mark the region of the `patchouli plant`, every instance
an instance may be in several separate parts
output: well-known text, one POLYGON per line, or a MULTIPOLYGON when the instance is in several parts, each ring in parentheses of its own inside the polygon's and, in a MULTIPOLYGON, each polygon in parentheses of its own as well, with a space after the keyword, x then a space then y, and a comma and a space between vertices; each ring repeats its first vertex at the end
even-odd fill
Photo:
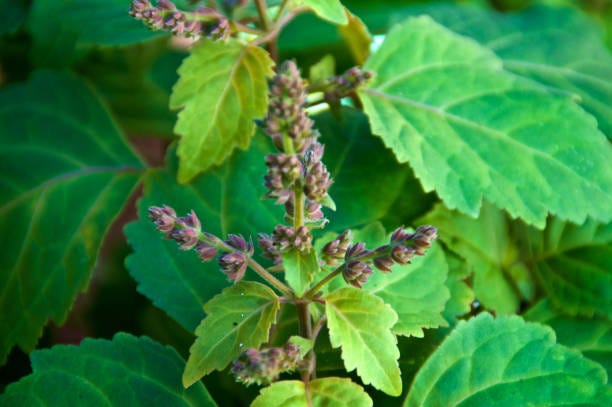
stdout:
POLYGON ((598 2, 516 2, 414 3, 410 1, 314 0, 189 1, 145 0, 36 0, 4 4, 0 32, 0 227, 4 235, 0 266, 0 406, 420 406, 612 406, 608 376, 612 358, 612 97, 609 7, 598 2))

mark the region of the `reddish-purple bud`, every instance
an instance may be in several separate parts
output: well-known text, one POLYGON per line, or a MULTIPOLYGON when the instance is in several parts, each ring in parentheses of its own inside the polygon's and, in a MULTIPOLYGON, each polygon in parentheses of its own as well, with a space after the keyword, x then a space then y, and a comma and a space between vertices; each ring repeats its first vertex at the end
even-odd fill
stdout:
POLYGON ((218 262, 222 272, 225 273, 230 281, 234 281, 236 282, 242 279, 245 273, 247 266, 247 260, 244 254, 235 252, 233 253, 227 253, 218 258, 218 262))
POLYGON ((201 260, 206 262, 212 260, 216 257, 218 252, 217 248, 216 248, 205 243, 200 243, 196 248, 196 250, 201 260))

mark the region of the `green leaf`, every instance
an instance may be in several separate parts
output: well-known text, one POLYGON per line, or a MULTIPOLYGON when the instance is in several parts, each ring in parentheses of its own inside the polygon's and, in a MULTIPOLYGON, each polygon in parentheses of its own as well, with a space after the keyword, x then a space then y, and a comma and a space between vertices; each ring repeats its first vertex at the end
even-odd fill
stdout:
POLYGON ((171 85, 178 79, 176 70, 185 56, 184 52, 166 51, 167 46, 166 41, 152 41, 142 44, 117 48, 106 48, 91 52, 89 56, 78 64, 78 71, 89 79, 103 95, 120 126, 127 134, 148 135, 169 138, 173 136, 173 130, 176 120, 176 114, 168 109, 171 85))
POLYGON ((257 348, 268 339, 270 327, 275 322, 280 305, 277 295, 269 288, 262 284, 254 282, 240 282, 235 285, 225 289, 204 306, 207 316, 198 327, 195 332, 197 337, 190 349, 190 354, 183 376, 183 384, 187 387, 198 381, 202 377, 215 370, 220 370, 224 368, 243 351, 249 348, 257 348))
POLYGON ((298 0, 298 2, 306 5, 314 11, 316 15, 335 24, 344 25, 348 23, 348 19, 345 13, 345 11, 340 0, 298 0))
POLYGON ((0 36, 4 36, 6 34, 11 34, 16 32, 24 22, 27 15, 28 6, 28 2, 24 0, 3 0, 1 4, 3 12, 0 22, 0 36))
POLYGON ((525 255, 554 305, 569 315, 583 315, 589 317, 595 314, 612 318, 612 244, 612 223, 603 225, 590 220, 580 226, 564 222, 557 219, 550 219, 546 229, 541 232, 528 228, 520 235, 525 244, 525 255))
POLYGON ((162 346, 146 337, 137 338, 120 332, 112 340, 86 339, 78 346, 70 345, 57 345, 50 349, 34 351, 31 355, 33 373, 8 386, 0 398, 0 406, 126 406, 193 406, 212 407, 216 405, 201 382, 188 389, 183 388, 180 378, 184 365, 184 361, 173 348, 162 346))
POLYGON ((268 387, 262 389, 260 395, 252 402, 251 407, 368 407, 372 406, 372 401, 362 387, 354 383, 349 379, 334 377, 328 377, 311 381, 307 390, 303 382, 299 381, 283 381, 277 382, 268 387))
POLYGON ((612 172, 608 171, 612 158, 612 146, 597 129, 595 120, 579 108, 567 97, 545 92, 542 87, 501 70, 502 61, 491 52, 471 40, 455 34, 424 16, 410 19, 392 30, 376 53, 371 56, 364 67, 378 73, 367 87, 359 92, 374 133, 380 135, 387 146, 392 149, 400 162, 409 162, 426 191, 435 190, 448 207, 476 216, 484 198, 509 213, 541 228, 549 212, 567 220, 582 222, 589 216, 602 221, 612 220, 612 172))
POLYGON ((461 259, 451 252, 445 252, 445 256, 448 264, 449 271, 446 285, 450 293, 450 297, 447 303, 443 314, 446 320, 452 325, 456 322, 456 318, 466 314, 471 310, 471 305, 475 298, 473 290, 464 280, 468 279, 471 273, 471 270, 467 262, 461 259))
POLYGON ((314 85, 321 85, 325 83, 329 78, 335 75, 335 60, 332 54, 328 54, 323 57, 316 63, 310 66, 308 78, 309 84, 314 85))
POLYGON ((591 318, 571 317, 562 314, 552 306, 549 300, 543 300, 530 309, 524 316, 528 320, 543 323, 551 326, 554 330, 559 343, 578 350, 585 356, 600 363, 607 371, 609 378, 612 373, 612 321, 603 318, 595 317, 591 318))
POLYGON ((446 303, 450 296, 449 291, 445 284, 447 279, 448 268, 443 251, 438 244, 434 244, 424 257, 416 257, 411 264, 403 266, 397 265, 392 268, 392 272, 388 274, 375 271, 363 288, 376 295, 393 308, 398 315, 398 320, 391 330, 398 335, 423 337, 423 328, 434 328, 448 325, 442 314, 446 303))
POLYGON ((521 299, 515 282, 509 274, 509 270, 516 262, 520 261, 518 249, 509 237, 509 225, 503 212, 488 204, 483 206, 479 219, 473 219, 457 212, 446 209, 443 205, 439 204, 428 214, 420 222, 434 225, 438 228, 440 239, 454 252, 467 261, 474 273, 473 287, 476 298, 489 309, 493 309, 500 314, 510 314, 518 311, 521 299))
POLYGON ((417 9, 418 13, 425 12, 431 15, 434 19, 457 33, 471 37, 483 45, 488 47, 501 58, 505 69, 532 79, 552 88, 573 93, 579 96, 581 105, 598 119, 600 129, 609 137, 612 137, 612 83, 609 79, 612 75, 612 56, 606 47, 593 21, 573 8, 546 7, 541 5, 530 8, 520 13, 503 13, 475 8, 434 5, 417 9))
POLYGON ((345 107, 340 110, 341 121, 336 120, 332 113, 326 112, 314 117, 316 126, 321 133, 321 142, 325 144, 325 154, 322 159, 327 165, 334 182, 330 188, 329 193, 335 202, 338 211, 326 215, 330 220, 329 229, 339 231, 373 222, 386 216, 394 201, 401 197, 416 211, 428 204, 428 199, 418 186, 413 178, 409 176, 408 166, 398 164, 393 155, 380 141, 371 134, 366 116, 358 111, 345 107))
POLYGON ((170 103, 171 109, 181 109, 174 131, 182 137, 179 143, 178 152, 180 159, 178 178, 180 182, 186 182, 192 179, 199 173, 221 163, 229 157, 236 147, 246 149, 255 131, 254 119, 262 118, 266 114, 268 101, 268 87, 266 77, 272 75, 272 61, 266 51, 256 46, 241 44, 233 40, 226 43, 202 39, 191 51, 191 55, 185 59, 179 70, 180 79, 173 88, 170 103))
POLYGON ((365 384, 370 384, 376 388, 390 395, 396 396, 400 394, 402 386, 398 364, 399 353, 396 336, 390 331, 398 319, 396 312, 378 297, 368 292, 351 287, 346 287, 333 292, 325 298, 326 310, 331 345, 335 348, 341 347, 343 360, 347 371, 355 370, 365 384))
POLYGON ((84 54, 94 46, 107 46, 128 45, 167 35, 165 32, 148 30, 143 23, 129 16, 129 4, 124 0, 38 0, 33 3, 28 19, 27 25, 33 38, 33 47, 31 56, 38 65, 58 67, 68 65, 84 54))
POLYGON ((287 252, 282 253, 282 257, 285 279, 289 285, 295 292, 297 296, 301 296, 312 281, 313 275, 319 271, 319 266, 316 251, 311 249, 308 253, 302 253, 294 249, 287 252))
POLYGON ((601 366, 585 358, 578 352, 555 343, 555 334, 550 328, 537 324, 524 322, 520 317, 502 317, 495 319, 489 314, 484 313, 466 322, 461 322, 423 366, 415 378, 404 406, 426 407, 431 406, 525 406, 529 405, 548 406, 568 405, 595 406, 609 405, 612 400, 612 392, 606 388, 607 376, 601 366))
MULTIPOLYGON (((272 147, 267 138, 258 133, 248 151, 235 154, 221 166, 196 178, 188 185, 177 184, 174 163, 170 163, 171 168, 149 171, 144 180, 144 195, 138 203, 139 221, 129 224, 125 229, 126 236, 134 251, 125 262, 132 276, 138 283, 138 290, 190 331, 195 329, 205 315, 202 306, 229 283, 215 261, 203 263, 193 251, 182 251, 174 241, 164 239, 147 217, 147 207, 166 204, 174 208, 180 216, 193 209, 201 221, 204 230, 223 238, 230 233, 252 236, 258 232, 271 231, 282 217, 284 208, 274 205, 272 201, 259 199, 265 194, 262 179, 266 169, 263 157, 272 147)), ((169 151, 168 158, 175 159, 174 151, 169 151)))
POLYGON ((314 341, 312 339, 308 339, 297 335, 294 335, 289 338, 289 342, 296 345, 300 348, 300 354, 302 358, 304 358, 308 352, 312 349, 314 345, 314 341))
POLYGON ((3 254, 0 258, 0 307, 3 316, 0 325, 0 365, 5 359, 10 349, 17 343, 27 353, 34 348, 49 318, 59 325, 63 323, 77 294, 87 287, 103 237, 138 182, 144 166, 127 145, 98 98, 82 81, 71 75, 47 72, 34 72, 28 82, 3 88, 0 94, 0 240, 3 254))
POLYGON ((363 65, 369 56, 370 54, 370 47, 372 39, 367 27, 360 18, 351 13, 347 9, 348 24, 339 27, 338 29, 348 46, 355 61, 358 65, 363 65))

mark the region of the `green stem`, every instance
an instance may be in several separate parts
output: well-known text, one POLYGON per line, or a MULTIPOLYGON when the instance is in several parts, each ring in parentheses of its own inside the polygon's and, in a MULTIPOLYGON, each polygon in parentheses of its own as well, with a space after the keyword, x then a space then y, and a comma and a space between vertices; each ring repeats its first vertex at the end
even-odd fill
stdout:
MULTIPOLYGON (((302 337, 309 339, 313 339, 312 322, 310 314, 309 309, 310 302, 298 301, 296 304, 299 326, 299 332, 302 337)), ((311 373, 314 369, 312 368, 314 352, 311 349, 306 356, 305 359, 308 363, 308 368, 302 374, 302 381, 307 384, 310 380, 311 373)))
POLYGON ((338 275, 342 273, 344 267, 344 263, 338 267, 317 283, 304 294, 301 298, 311 298, 325 285, 338 275))
POLYGON ((301 185, 296 184, 294 188, 294 227, 296 230, 300 227, 304 225, 304 194, 301 185))
POLYGON ((288 3, 288 0, 283 0, 283 1, 279 7, 276 15, 273 20, 274 23, 277 23, 284 11, 288 3))
POLYGON ((265 32, 269 31, 270 25, 270 20, 267 11, 267 6, 265 2, 265 0, 255 0, 255 4, 259 15, 262 28, 265 32))

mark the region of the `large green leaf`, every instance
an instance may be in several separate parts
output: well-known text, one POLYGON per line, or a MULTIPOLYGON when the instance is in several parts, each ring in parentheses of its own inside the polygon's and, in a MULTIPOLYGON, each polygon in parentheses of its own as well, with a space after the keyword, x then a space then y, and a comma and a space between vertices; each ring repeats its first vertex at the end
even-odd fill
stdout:
POLYGON ((36 71, 28 82, 3 88, 0 94, 0 239, 3 254, 0 258, 0 307, 2 314, 0 325, 0 362, 4 361, 9 350, 16 344, 29 353, 34 347, 48 319, 62 324, 77 294, 87 287, 102 238, 137 183, 144 166, 127 145, 95 94, 82 81, 70 75, 36 71))
POLYGON ((365 66, 378 74, 360 94, 374 133, 380 135, 387 146, 393 150, 400 162, 409 162, 426 191, 435 190, 448 207, 458 209, 473 216, 477 215, 483 198, 534 225, 542 228, 549 212, 571 221, 582 222, 589 216, 604 221, 612 219, 611 205, 612 175, 608 167, 612 159, 612 146, 598 130, 594 119, 579 108, 568 97, 545 92, 542 87, 502 70, 502 61, 490 51, 471 40, 451 32, 424 16, 419 18, 411 18, 391 31, 381 46, 369 59, 365 66))
POLYGON ((391 207, 396 200, 401 200, 409 206, 409 210, 403 211, 404 220, 417 214, 429 205, 429 198, 423 192, 406 165, 398 164, 393 155, 377 138, 372 137, 366 117, 363 113, 349 108, 341 108, 340 120, 336 119, 332 113, 328 112, 315 116, 315 122, 322 135, 321 140, 325 145, 325 154, 323 158, 334 180, 329 192, 336 204, 337 211, 325 214, 330 220, 329 228, 340 232, 348 228, 370 223, 387 216, 391 207))
POLYGON ((415 14, 424 12, 432 16, 435 20, 456 32, 473 38, 496 53, 503 61, 504 68, 512 72, 528 77, 551 87, 577 94, 580 98, 580 104, 597 118, 600 128, 608 137, 612 137, 612 83, 609 78, 612 77, 612 57, 593 21, 573 8, 557 8, 538 6, 530 8, 520 13, 500 13, 479 8, 458 7, 447 5, 431 5, 414 9, 415 14))
POLYGON ((415 258, 411 264, 403 266, 395 265, 389 275, 376 271, 364 286, 365 290, 375 294, 394 309, 398 315, 398 320, 393 327, 393 332, 398 335, 423 337, 423 328, 434 328, 448 325, 442 314, 446 303, 450 296, 446 283, 448 268, 443 251, 438 244, 434 244, 425 256, 415 258))
POLYGON ((398 364, 399 351, 397 347, 397 340, 391 331, 398 318, 396 312, 378 297, 365 291, 351 287, 346 287, 333 292, 325 298, 325 304, 331 345, 335 348, 341 347, 343 361, 348 372, 356 369, 363 382, 371 385, 390 395, 400 395, 402 386, 398 364))
POLYGON ((69 64, 93 46, 106 46, 129 45, 167 34, 161 31, 152 31, 147 29, 142 22, 136 20, 129 15, 129 2, 122 0, 38 0, 33 3, 27 23, 30 32, 33 38, 33 44, 32 57, 38 65, 51 66, 64 66, 69 64))
POLYGON ((333 23, 343 25, 348 24, 348 19, 343 6, 340 0, 299 0, 299 3, 302 3, 308 6, 320 17, 333 23))
POLYGON ((415 378, 404 405, 417 407, 440 406, 506 406, 510 407, 531 405, 544 406, 575 405, 594 407, 608 405, 612 402, 612 393, 606 385, 607 379, 605 370, 599 365, 583 357, 579 352, 556 344, 554 332, 549 328, 538 324, 526 323, 519 317, 502 317, 495 319, 489 314, 484 313, 466 322, 461 322, 423 366, 415 378))
POLYGON ((550 305, 550 301, 544 299, 528 311, 524 316, 528 320, 547 324, 554 329, 559 343, 578 350, 585 356, 598 362, 606 368, 609 378, 612 373, 612 322, 608 319, 596 317, 590 318, 572 317, 564 315, 550 305))
POLYGON ((174 87, 169 106, 174 109, 182 109, 178 116, 175 132, 182 136, 177 152, 180 159, 178 178, 180 182, 187 182, 201 172, 215 165, 221 164, 237 147, 245 149, 248 145, 255 130, 254 119, 262 118, 266 114, 268 101, 268 87, 266 77, 272 74, 271 67, 273 63, 266 51, 256 46, 243 45, 236 41, 225 42, 202 39, 191 51, 191 55, 185 59, 179 70, 180 78, 174 87))
POLYGON ((564 222, 557 219, 550 219, 546 228, 542 233, 527 227, 519 237, 526 245, 524 255, 528 260, 530 266, 535 272, 554 305, 570 315, 578 315, 591 316, 595 314, 612 319, 612 223, 603 225, 590 220, 580 226, 564 222))
MULTIPOLYGON (((228 284, 226 276, 220 272, 217 262, 203 263, 193 251, 182 251, 174 241, 165 240, 147 218, 147 207, 152 206, 170 205, 182 216, 193 209, 201 221, 205 231, 224 238, 230 233, 242 234, 248 238, 260 232, 270 232, 282 217, 283 207, 273 205, 272 201, 259 199, 265 194, 262 179, 266 169, 263 157, 272 148, 267 139, 259 133, 248 151, 237 153, 221 166, 198 177, 186 186, 177 183, 174 163, 170 163, 171 168, 149 171, 144 180, 144 195, 138 203, 140 220, 127 226, 125 232, 134 251, 126 261, 130 273, 138 283, 138 290, 190 331, 194 330, 205 315, 202 306, 228 284)), ((168 157, 175 158, 171 150, 168 157)))
POLYGON ((69 345, 59 345, 47 350, 37 350, 31 354, 33 373, 8 386, 4 394, 0 398, 0 406, 33 406, 120 406, 164 407, 177 406, 210 407, 217 406, 201 383, 188 389, 182 387, 181 376, 185 363, 173 348, 162 346, 146 337, 137 338, 120 332, 111 340, 85 339, 79 346, 69 345))
POLYGON ((310 382, 307 389, 303 381, 283 381, 277 382, 261 390, 261 394, 252 402, 251 407, 367 407, 372 406, 372 401, 366 392, 358 385, 352 382, 348 379, 335 377, 328 377, 326 378, 316 379, 310 382))
POLYGON ((178 78, 176 70, 187 53, 166 50, 167 46, 165 41, 151 41, 126 47, 103 48, 92 52, 76 66, 79 73, 87 76, 102 94, 122 129, 128 134, 147 135, 169 138, 173 136, 173 129, 176 119, 176 114, 168 109, 171 87, 178 78))
POLYGON ((191 385, 210 372, 223 369, 244 350, 251 348, 257 348, 268 340, 270 327, 275 321, 280 306, 278 297, 271 289, 262 284, 254 282, 240 282, 235 285, 225 289, 204 306, 207 316, 198 327, 195 332, 197 336, 196 340, 190 349, 190 354, 183 376, 183 383, 186 387, 191 385))
MULTIPOLYGON (((438 228, 441 240, 454 252, 465 259, 474 272, 473 287, 476 298, 488 308, 502 314, 509 314, 517 311, 521 300, 520 291, 512 273, 518 260, 518 249, 509 237, 509 225, 503 212, 488 204, 483 206, 479 219, 474 219, 460 213, 446 209, 443 204, 439 204, 427 215, 421 219, 422 222, 434 225, 438 228)), ((524 277, 524 284, 530 284, 528 277, 524 277)))

